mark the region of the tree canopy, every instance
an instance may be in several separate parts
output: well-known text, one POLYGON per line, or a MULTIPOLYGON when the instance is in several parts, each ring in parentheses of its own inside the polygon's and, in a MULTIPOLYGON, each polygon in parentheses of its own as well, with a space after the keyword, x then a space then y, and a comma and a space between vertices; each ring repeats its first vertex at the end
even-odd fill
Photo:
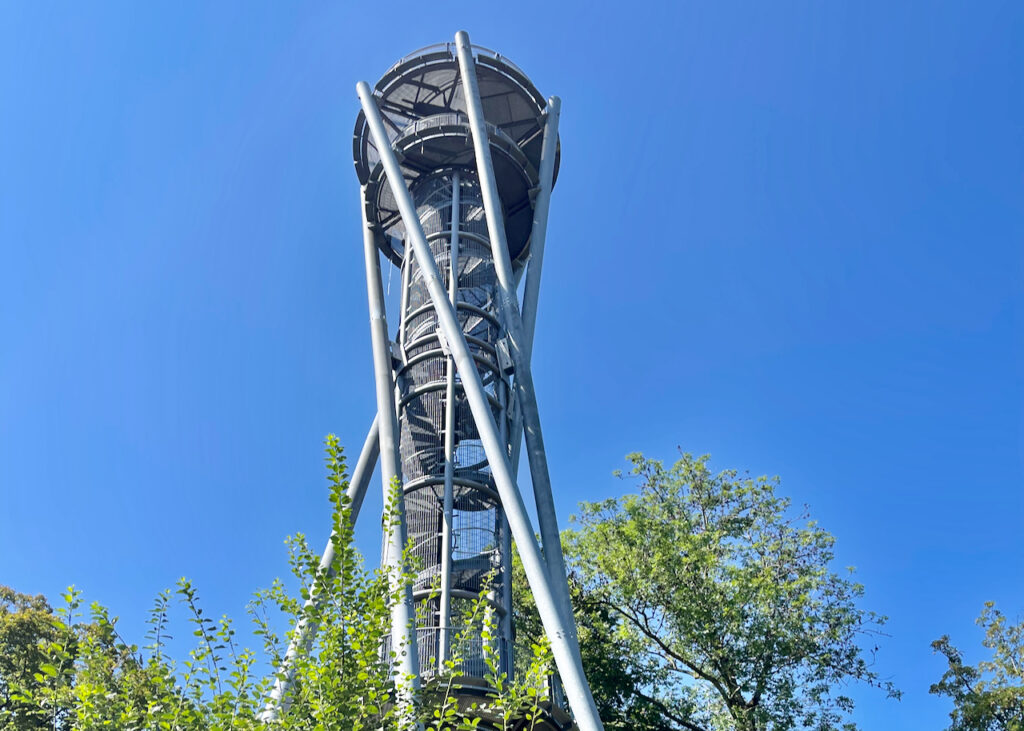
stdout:
POLYGON ((873 669, 874 640, 886 618, 860 607, 863 586, 832 568, 834 537, 777 494, 778 479, 744 477, 732 469, 712 474, 706 458, 684 454, 673 466, 633 453, 631 475, 639 481, 639 491, 616 499, 583 504, 574 530, 566 531, 563 541, 573 576, 575 603, 585 658, 591 656, 588 671, 598 696, 610 707, 610 720, 621 728, 755 731, 798 728, 823 730, 856 728, 849 718, 854 702, 842 689, 850 681, 858 681, 897 697, 899 692, 873 669))
POLYGON ((946 658, 948 666, 941 679, 930 687, 931 693, 950 697, 954 703, 949 731, 1024 731, 1024 620, 1011 624, 993 602, 987 602, 976 623, 986 631, 982 645, 991 652, 991 657, 974 665, 965 664, 962 653, 952 644, 948 634, 931 643, 933 650, 946 658))
POLYGON ((4 721, 4 728, 13 731, 31 731, 37 729, 61 729, 67 727, 66 699, 69 691, 65 674, 77 653, 77 639, 42 595, 32 596, 20 593, 6 586, 0 586, 0 720, 4 721), (42 702, 35 703, 25 697, 25 690, 42 702))

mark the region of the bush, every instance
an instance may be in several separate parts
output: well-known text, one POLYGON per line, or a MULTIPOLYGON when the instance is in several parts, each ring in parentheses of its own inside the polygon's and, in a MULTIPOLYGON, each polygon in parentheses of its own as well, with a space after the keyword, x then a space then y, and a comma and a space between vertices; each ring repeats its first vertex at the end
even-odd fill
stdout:
MULTIPOLYGON (((41 597, 33 599, 7 589, 0 596, 0 657, 0 689, 4 694, 0 717, 4 728, 91 731, 95 729, 164 729, 176 731, 205 731, 209 729, 401 729, 421 726, 454 731, 477 728, 484 717, 497 728, 532 728, 540 717, 552 659, 545 643, 537 643, 521 681, 512 682, 500 671, 497 655, 485 652, 490 689, 475 704, 459 704, 460 658, 455 656, 411 698, 398 695, 398 648, 382 651, 390 634, 391 608, 400 598, 401 584, 383 570, 366 571, 353 543, 345 459, 335 436, 325 442, 333 514, 334 570, 320 573, 319 560, 300 533, 289 539, 291 569, 303 589, 294 597, 279 580, 256 594, 248 608, 259 650, 239 645, 234 623, 225 616, 216 621, 204 613, 195 586, 181 578, 174 593, 161 592, 150 611, 148 644, 141 648, 121 637, 107 609, 93 603, 88 621, 81 621, 81 594, 72 587, 65 595, 65 606, 55 614, 41 597), (295 678, 286 713, 265 715, 265 703, 277 677, 260 671, 267 667, 280 668, 293 632, 282 638, 274 630, 281 613, 292 628, 300 620, 320 627, 307 653, 300 654, 287 670, 295 678), (194 646, 179 663, 168 654, 169 609, 174 595, 187 609, 194 646), (321 601, 307 602, 313 589, 321 601)), ((496 630, 482 598, 472 603, 463 626, 485 638, 496 630)), ((395 519, 398 484, 385 514, 385 525, 395 519)), ((400 567, 404 581, 412 577, 408 551, 400 567)))

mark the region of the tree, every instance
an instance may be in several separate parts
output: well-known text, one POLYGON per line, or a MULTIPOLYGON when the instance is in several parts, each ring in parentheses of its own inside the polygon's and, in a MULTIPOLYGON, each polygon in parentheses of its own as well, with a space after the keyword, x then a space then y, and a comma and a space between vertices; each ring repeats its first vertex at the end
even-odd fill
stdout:
MULTIPOLYGON (((573 573, 569 575, 570 596, 579 638, 584 669, 600 716, 606 729, 627 729, 631 731, 658 731, 663 728, 660 711, 654 701, 644 693, 646 682, 644 668, 637 665, 626 646, 617 637, 618 616, 584 589, 573 573)), ((518 672, 530 660, 530 647, 544 638, 545 634, 534 599, 518 556, 513 556, 513 597, 514 657, 518 672)))
POLYGON ((68 677, 77 651, 76 637, 42 595, 32 596, 20 593, 6 586, 0 586, 0 720, 3 728, 18 731, 65 728, 67 723, 65 708, 69 691, 68 677), (31 702, 26 695, 37 698, 39 702, 31 702))
POLYGON ((962 654, 952 644, 948 635, 933 642, 932 649, 946 658, 948 667, 939 682, 930 687, 930 693, 951 697, 954 703, 949 731, 1024 731, 1024 621, 1008 625, 1006 618, 995 606, 993 602, 988 602, 976 622, 985 632, 984 647, 992 652, 992 658, 972 666, 964 663, 962 654))
MULTIPOLYGON (((633 453, 631 474, 640 480, 640 493, 581 506, 578 528, 564 534, 567 558, 578 587, 574 593, 584 655, 593 640, 625 659, 626 678, 611 678, 612 693, 630 692, 634 711, 644 714, 636 727, 694 731, 857 728, 848 718, 854 702, 840 690, 849 681, 859 681, 898 698, 898 691, 874 671, 859 642, 879 634, 885 618, 858 607, 863 587, 831 569, 834 538, 801 513, 793 516, 789 500, 775 495, 779 479, 749 478, 731 470, 712 475, 707 458, 684 454, 672 467, 633 453)), ((610 695, 598 683, 597 696, 610 695)), ((589 673, 604 683, 602 672, 589 673)))

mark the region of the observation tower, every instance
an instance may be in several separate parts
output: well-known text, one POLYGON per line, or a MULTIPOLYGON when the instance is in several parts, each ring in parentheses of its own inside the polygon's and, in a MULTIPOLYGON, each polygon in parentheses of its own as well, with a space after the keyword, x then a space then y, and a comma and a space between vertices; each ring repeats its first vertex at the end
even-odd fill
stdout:
MULTIPOLYGON (((400 60, 373 86, 357 84, 361 108, 355 124, 353 155, 360 188, 364 252, 378 411, 349 485, 354 521, 378 457, 386 497, 395 478, 401 486, 397 520, 385 537, 381 564, 395 570, 406 544, 417 558, 415 580, 399 588, 405 599, 393 609, 391 639, 400 674, 416 686, 457 656, 464 687, 486 689, 485 641, 508 677, 514 676, 511 579, 512 541, 518 551, 554 656, 565 697, 580 730, 603 730, 581 663, 530 364, 551 191, 557 177, 559 98, 545 99, 521 69, 497 52, 471 45, 467 33, 459 32, 452 43, 427 47, 400 60), (498 631, 486 639, 460 626, 466 604, 482 597, 498 631), (401 302, 388 330, 380 258, 401 271, 401 302), (541 542, 527 512, 517 476, 524 431, 541 542)), ((302 650, 314 628, 299 626, 287 657, 302 650)), ((286 703, 287 677, 275 689, 275 701, 286 703)), ((328 570, 334 558, 329 547, 320 568, 328 570)))

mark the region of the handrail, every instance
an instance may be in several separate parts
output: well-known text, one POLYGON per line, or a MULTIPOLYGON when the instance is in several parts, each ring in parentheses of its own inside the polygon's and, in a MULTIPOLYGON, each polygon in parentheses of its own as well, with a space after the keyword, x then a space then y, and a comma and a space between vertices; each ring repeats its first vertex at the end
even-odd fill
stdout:
MULTIPOLYGON (((453 43, 447 42, 427 45, 408 54, 400 59, 388 69, 388 73, 400 66, 420 56, 435 52, 444 51, 450 54, 454 61, 457 57, 453 43)), ((495 50, 479 45, 473 44, 471 48, 477 56, 485 55, 508 66, 524 76, 526 76, 525 72, 513 62, 495 50)))
MULTIPOLYGON (((417 119, 409 123, 396 134, 392 141, 402 140, 425 129, 449 125, 469 128, 469 119, 462 111, 449 111, 417 119)), ((493 136, 508 144, 516 145, 515 141, 505 132, 501 128, 490 122, 484 122, 489 135, 493 136)))

